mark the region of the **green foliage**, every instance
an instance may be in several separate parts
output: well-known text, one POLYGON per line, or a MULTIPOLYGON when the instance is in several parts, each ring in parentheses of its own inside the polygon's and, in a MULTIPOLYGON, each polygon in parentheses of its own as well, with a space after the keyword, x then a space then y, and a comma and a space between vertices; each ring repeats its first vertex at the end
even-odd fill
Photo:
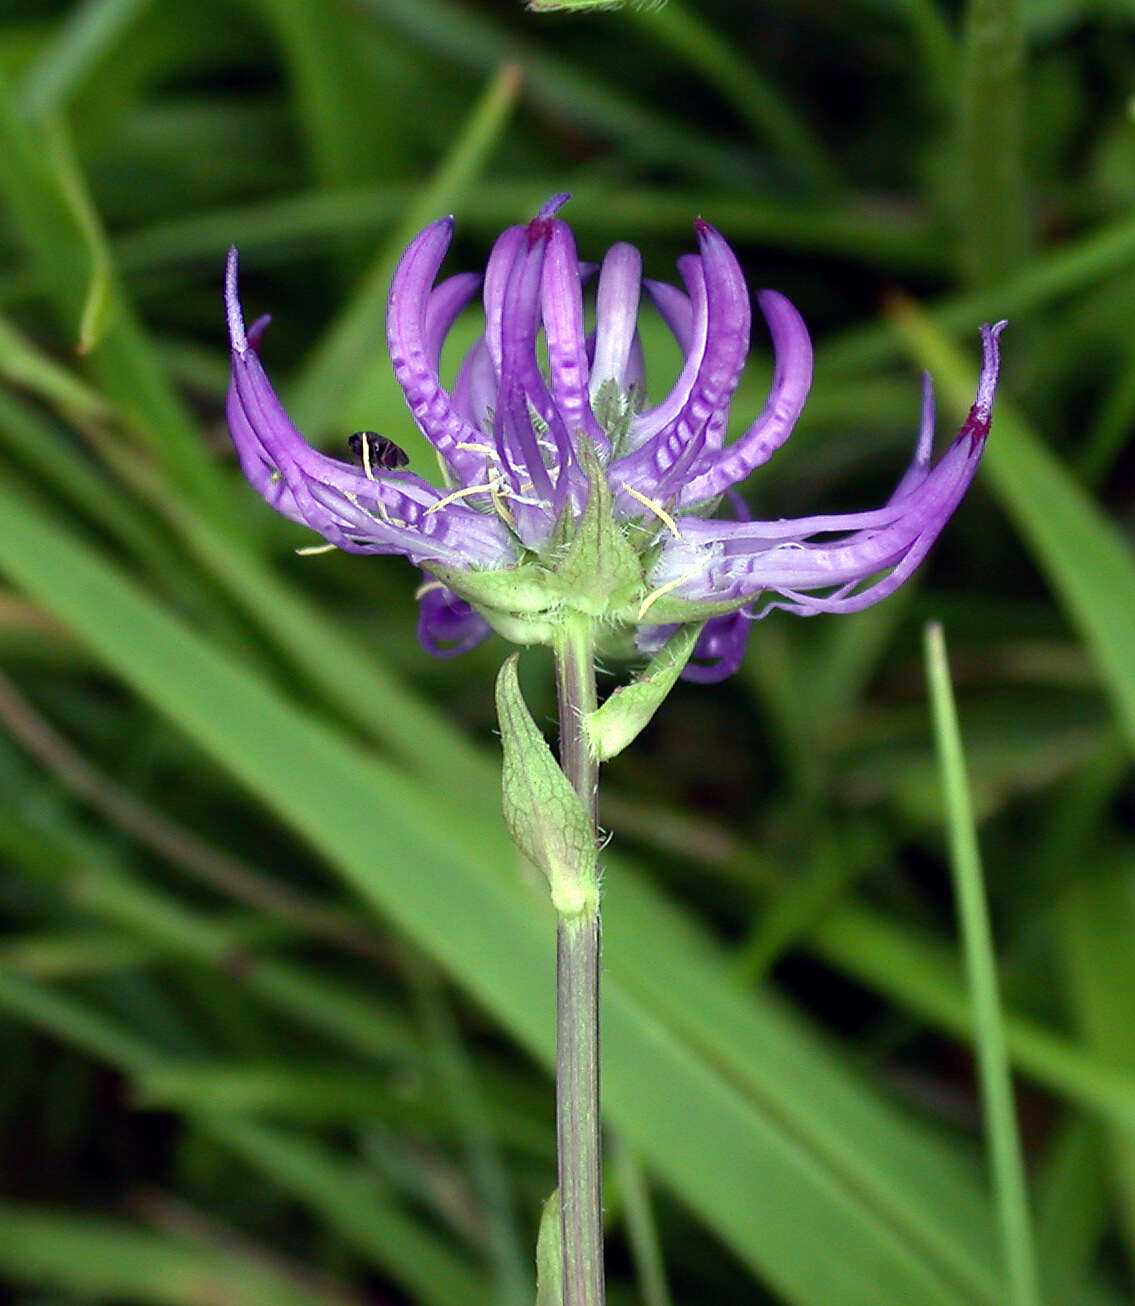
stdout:
MULTIPOLYGON (((917 422, 917 364, 930 368, 952 425, 972 398, 978 323, 1007 315, 1005 380, 980 481, 912 588, 859 617, 759 622, 744 671, 721 686, 676 685, 654 718, 656 665, 624 695, 643 734, 604 771, 604 1105, 623 1165, 608 1168, 614 1299, 686 1302, 749 1301, 811 1306, 994 1306, 1011 1299, 994 1217, 1015 1181, 987 1168, 972 1066, 988 1057, 997 1015, 970 1006, 954 924, 943 808, 918 644, 927 617, 946 627, 988 896, 1045 1306, 1121 1302, 1135 1249, 1135 1061, 1130 1038, 1135 852, 1128 765, 1135 732, 1135 578, 1130 551, 1134 228, 1130 215, 1129 10, 1122 5, 973 3, 967 16, 933 0, 826 6, 694 3, 545 17, 508 0, 83 1, 8 7, 0 28, 0 895, 0 1273, 15 1303, 409 1300, 440 1306, 533 1301, 541 1205, 552 1186, 553 919, 504 830, 492 689, 504 642, 451 662, 429 662, 413 643, 415 574, 394 560, 294 554, 311 539, 265 509, 238 476, 222 426, 226 361, 219 289, 225 247, 240 244, 249 312, 274 312, 264 354, 305 431, 335 452, 359 426, 417 440, 381 348, 386 281, 408 233, 446 211, 458 217, 452 269, 480 266, 493 234, 565 188, 584 259, 625 238, 641 246, 649 275, 668 278, 701 213, 735 242, 751 280, 792 294, 817 335, 816 387, 798 434, 746 491, 759 518, 877 505, 903 469, 917 422)), ((762 330, 733 412, 742 428, 763 405, 770 369, 762 330)), ((531 730, 551 711, 547 661, 533 650, 521 662, 531 730)), ((643 316, 649 382, 668 384, 676 353, 659 321, 643 316)), ((611 666, 606 695, 642 669, 611 666)))

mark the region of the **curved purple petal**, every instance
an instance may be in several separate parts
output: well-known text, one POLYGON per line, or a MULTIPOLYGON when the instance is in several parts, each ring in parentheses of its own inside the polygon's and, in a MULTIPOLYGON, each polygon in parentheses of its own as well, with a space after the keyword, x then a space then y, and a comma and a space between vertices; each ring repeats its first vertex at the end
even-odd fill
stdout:
POLYGON ((775 353, 774 379, 765 409, 741 437, 722 451, 709 466, 683 488, 680 504, 688 506, 713 499, 731 485, 738 483, 767 461, 792 433, 810 389, 812 373, 812 347, 807 329, 795 307, 783 296, 773 291, 762 291, 757 300, 769 326, 775 353))
POLYGON ((627 376, 633 369, 632 354, 637 336, 637 321, 640 296, 642 261, 638 249, 626 243, 618 243, 608 250, 601 265, 596 293, 596 328, 589 383, 590 397, 594 401, 601 385, 612 380, 625 391, 632 383, 627 376))
POLYGON ((417 626, 417 634, 424 651, 437 658, 447 658, 460 655, 478 646, 491 634, 491 627, 471 606, 442 584, 427 579, 427 583, 419 593, 419 614, 417 626))
POLYGON ((456 412, 437 375, 436 356, 426 325, 431 289, 452 238, 453 219, 444 219, 430 225, 413 240, 401 258, 392 281, 387 314, 387 342, 394 373, 417 424, 460 480, 480 469, 483 460, 476 454, 459 446, 478 443, 480 433, 456 412))
POLYGON ((435 286, 427 299, 423 330, 426 357, 435 372, 439 369, 441 351, 446 337, 457 317, 475 295, 481 284, 481 276, 474 273, 460 273, 446 279, 435 286))
POLYGON ((542 272, 541 309, 548 351, 551 396, 571 443, 580 438, 589 438, 602 457, 609 451, 610 442, 592 413, 589 387, 590 371, 587 354, 579 260, 570 228, 563 221, 553 221, 542 272))
POLYGON ((925 556, 972 481, 984 449, 999 365, 998 338, 1004 323, 982 328, 983 362, 976 400, 964 427, 933 470, 923 476, 921 468, 927 444, 927 406, 924 415, 913 479, 909 471, 900 484, 902 488, 883 509, 775 522, 727 522, 682 518, 682 541, 666 540, 652 582, 682 581, 673 588, 682 597, 707 601, 751 598, 768 589, 784 597, 767 605, 759 616, 778 606, 800 613, 857 611, 888 595, 909 576, 925 556), (828 543, 813 538, 835 532, 844 537, 828 543), (826 592, 815 597, 806 592, 815 588, 826 592))
POLYGON ((744 658, 753 619, 748 608, 707 620, 680 678, 695 683, 717 683, 733 675, 739 668, 744 658))
POLYGON ((727 243, 713 227, 699 219, 696 223, 706 295, 706 323, 705 346, 689 393, 676 416, 627 458, 619 461, 611 469, 612 479, 621 486, 633 480, 653 499, 668 500, 716 430, 719 439, 727 417, 729 404, 738 383, 748 350, 751 315, 747 288, 741 268, 727 243))
POLYGON ((237 255, 231 250, 226 270, 225 296, 232 351, 232 378, 226 408, 242 469, 269 504, 294 521, 306 525, 346 552, 401 553, 416 561, 441 561, 460 567, 501 565, 510 555, 507 532, 499 521, 456 503, 442 505, 440 493, 416 474, 398 470, 375 475, 314 450, 292 424, 266 376, 256 348, 266 320, 257 321, 251 336, 245 332, 237 287, 237 255))

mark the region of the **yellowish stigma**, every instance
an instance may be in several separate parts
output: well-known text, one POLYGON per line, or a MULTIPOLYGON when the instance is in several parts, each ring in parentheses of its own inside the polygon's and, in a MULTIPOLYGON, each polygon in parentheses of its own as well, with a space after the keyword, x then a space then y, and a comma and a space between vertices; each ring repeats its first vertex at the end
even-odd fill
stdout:
POLYGON ((632 486, 624 486, 626 492, 657 516, 669 530, 676 539, 682 539, 681 534, 672 516, 661 506, 644 495, 632 486))
POLYGON ((313 545, 297 548, 295 551, 298 556, 313 556, 337 550, 337 546, 330 543, 326 543, 318 546, 313 545))
POLYGON ((688 571, 650 593, 643 602, 638 612, 637 619, 641 621, 647 611, 658 599, 687 581, 703 569, 705 563, 699 560, 688 571))
POLYGON ((426 510, 426 515, 433 513, 450 504, 463 498, 476 493, 493 493, 493 483, 485 483, 462 488, 453 492, 438 501, 426 510))

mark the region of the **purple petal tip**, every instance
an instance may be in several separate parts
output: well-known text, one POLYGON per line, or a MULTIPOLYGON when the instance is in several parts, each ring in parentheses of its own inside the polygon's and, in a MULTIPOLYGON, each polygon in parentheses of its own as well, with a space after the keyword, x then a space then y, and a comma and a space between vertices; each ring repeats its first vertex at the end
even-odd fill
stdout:
POLYGON ((1008 324, 1007 320, 1002 320, 993 325, 985 324, 981 328, 983 360, 976 396, 962 433, 963 437, 968 435, 973 445, 985 440, 989 433, 993 401, 1000 371, 1000 356, 999 339, 1002 332, 1008 324))
POLYGON ((237 248, 233 246, 228 251, 225 272, 224 295, 228 328, 233 351, 244 354, 248 346, 238 294, 238 270, 239 258, 237 248))

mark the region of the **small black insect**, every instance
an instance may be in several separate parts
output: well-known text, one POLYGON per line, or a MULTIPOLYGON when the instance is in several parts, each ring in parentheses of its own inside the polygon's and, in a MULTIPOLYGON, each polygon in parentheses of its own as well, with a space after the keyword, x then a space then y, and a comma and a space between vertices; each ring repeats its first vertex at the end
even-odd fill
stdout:
POLYGON ((385 470, 394 470, 407 466, 410 459, 403 449, 391 440, 373 431, 359 431, 350 436, 347 443, 352 456, 362 465, 385 470))

